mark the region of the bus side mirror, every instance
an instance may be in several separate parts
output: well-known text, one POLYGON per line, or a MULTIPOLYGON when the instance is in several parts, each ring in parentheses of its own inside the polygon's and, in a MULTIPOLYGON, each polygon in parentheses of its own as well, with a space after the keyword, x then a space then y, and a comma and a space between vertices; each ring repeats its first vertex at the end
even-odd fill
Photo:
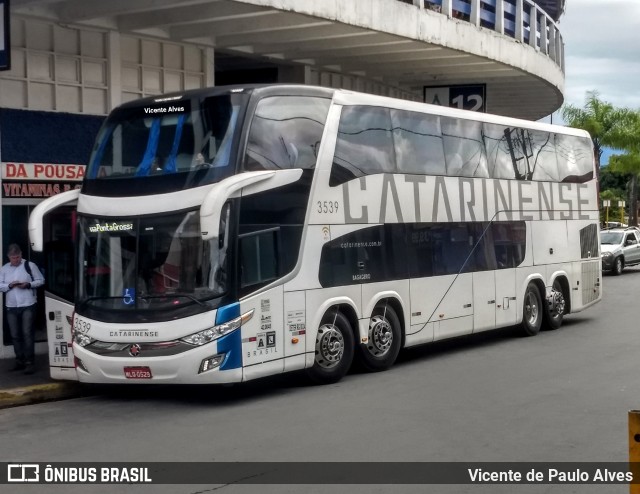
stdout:
POLYGON ((200 223, 202 240, 211 240, 219 237, 219 229, 221 216, 224 204, 230 199, 244 195, 248 195, 278 187, 297 181, 302 175, 302 169, 294 169, 292 170, 267 170, 241 173, 227 178, 213 185, 207 194, 200 209, 200 223))
POLYGON ((225 179, 213 185, 207 194, 200 209, 200 221, 202 240, 209 240, 218 238, 221 215, 224 204, 230 199, 237 196, 237 193, 243 188, 249 185, 266 180, 275 174, 275 171, 260 171, 258 172, 250 172, 232 176, 225 179))

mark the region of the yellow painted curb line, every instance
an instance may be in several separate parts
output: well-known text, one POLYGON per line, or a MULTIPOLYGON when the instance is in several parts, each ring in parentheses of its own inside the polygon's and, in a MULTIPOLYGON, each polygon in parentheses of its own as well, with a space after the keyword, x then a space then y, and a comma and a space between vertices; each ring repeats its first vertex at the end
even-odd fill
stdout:
POLYGON ((79 387, 65 383, 49 383, 22 387, 20 388, 8 389, 0 391, 0 409, 9 407, 48 401, 76 396, 81 394, 79 387))

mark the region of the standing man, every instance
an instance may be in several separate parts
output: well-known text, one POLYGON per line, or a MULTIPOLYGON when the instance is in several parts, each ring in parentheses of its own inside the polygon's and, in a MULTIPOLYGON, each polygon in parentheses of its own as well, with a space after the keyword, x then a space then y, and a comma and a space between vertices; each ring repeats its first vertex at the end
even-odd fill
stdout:
POLYGON ((37 266, 33 263, 22 259, 22 253, 20 248, 16 243, 8 246, 7 254, 10 262, 4 265, 0 270, 0 291, 5 293, 5 304, 7 308, 7 318, 16 356, 16 362, 13 370, 24 370, 24 374, 34 374, 34 353, 35 343, 33 323, 35 319, 37 299, 35 289, 44 284, 44 278, 37 266))

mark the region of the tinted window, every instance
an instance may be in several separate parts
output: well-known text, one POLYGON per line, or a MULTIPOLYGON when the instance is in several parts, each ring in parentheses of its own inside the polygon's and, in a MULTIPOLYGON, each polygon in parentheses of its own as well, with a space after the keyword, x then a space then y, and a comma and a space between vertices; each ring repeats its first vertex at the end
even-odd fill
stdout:
POLYGON ((398 173, 544 181, 583 183, 593 178, 593 157, 589 139, 549 132, 400 110, 361 106, 343 107, 330 181, 330 185, 334 186, 362 176, 383 173, 398 173))
POLYGON ((452 176, 488 177, 487 161, 482 136, 482 123, 475 121, 442 117, 441 124, 447 175, 452 176))
POLYGON ((526 222, 506 222, 490 223, 486 222, 464 223, 448 223, 392 224, 366 228, 334 239, 323 246, 320 265, 319 279, 323 287, 386 281, 401 279, 447 275, 517 267, 523 262, 526 251, 526 222))
POLYGON ((559 172, 559 180, 565 182, 572 182, 583 183, 593 178, 593 154, 590 140, 585 138, 556 134, 555 137, 555 144, 558 156, 559 172))
POLYGON ((252 170, 302 168, 311 168, 315 166, 318 151, 330 103, 328 99, 309 97, 286 96, 288 97, 271 97, 263 99, 258 103, 251 125, 247 146, 245 162, 245 170, 252 170))
POLYGON ((546 132, 536 131, 514 127, 508 127, 489 124, 484 124, 484 130, 488 133, 485 137, 489 162, 489 169, 495 178, 513 178, 521 180, 557 181, 557 165, 553 134, 546 132))
POLYGON ((331 186, 338 185, 352 179, 367 175, 383 173, 396 173, 396 163, 393 142, 393 128, 389 109, 385 108, 366 106, 357 106, 353 107, 345 106, 342 110, 330 182, 331 186))
POLYGON ((411 265, 417 267, 415 276, 426 276, 456 274, 460 272, 470 272, 517 267, 523 262, 526 249, 526 227, 524 222, 484 222, 478 223, 421 224, 414 225, 411 235, 413 261, 411 265))
POLYGON ((483 126, 483 139, 485 144, 488 166, 489 175, 493 178, 502 179, 513 179, 516 175, 516 168, 512 154, 513 148, 509 146, 509 142, 510 128, 503 126, 485 123, 483 126))
POLYGON ((322 250, 319 277, 322 286, 333 286, 384 281, 399 279, 405 279, 409 277, 408 271, 405 240, 405 225, 384 225, 367 228, 345 235, 325 244, 322 250))
POLYGON ((398 172, 412 174, 446 175, 444 152, 441 133, 439 116, 418 113, 398 110, 391 110, 391 116, 398 172))
POLYGON ((277 229, 270 229, 240 236, 240 250, 241 288, 253 285, 263 285, 270 281, 275 280, 278 276, 278 240, 277 229))
POLYGON ((410 232, 411 272, 411 277, 424 277, 457 273, 460 272, 471 251, 471 246, 469 245, 466 224, 451 223, 453 224, 423 224, 413 225, 410 232))
POLYGON ((525 180, 572 182, 583 183, 593 178, 593 164, 589 139, 540 131, 484 123, 483 128, 483 139, 486 146, 490 177, 525 180))
POLYGON ((558 181, 558 161, 557 159, 554 134, 547 132, 529 130, 525 130, 524 134, 530 143, 531 156, 528 158, 529 172, 528 176, 537 181, 558 181))
POLYGON ((491 235, 491 241, 494 246, 495 257, 497 265, 497 269, 513 268, 518 266, 523 262, 526 251, 526 227, 524 222, 498 222, 492 223, 489 231, 491 235))

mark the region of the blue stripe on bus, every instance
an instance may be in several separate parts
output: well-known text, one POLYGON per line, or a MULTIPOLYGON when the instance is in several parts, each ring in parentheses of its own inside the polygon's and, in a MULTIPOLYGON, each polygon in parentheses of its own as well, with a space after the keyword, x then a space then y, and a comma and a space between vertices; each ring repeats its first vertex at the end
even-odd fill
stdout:
POLYGON ((224 336, 218 340, 217 349, 218 353, 227 353, 220 368, 221 371, 242 368, 242 347, 241 330, 239 328, 231 333, 224 336))
POLYGON ((177 171, 176 164, 176 158, 177 152, 180 142, 185 118, 185 114, 181 114, 178 119, 172 147, 164 169, 164 173, 174 173, 177 171))
MULTIPOLYGON (((217 341, 217 348, 219 353, 226 353, 225 359, 220 367, 220 371, 242 368, 242 349, 241 328, 238 329, 224 336, 217 341)), ((216 325, 222 324, 232 320, 240 316, 240 303, 234 303, 218 309, 215 322, 216 325)))
POLYGON ((154 158, 156 154, 159 140, 161 123, 159 118, 153 120, 151 127, 145 152, 136 172, 134 176, 146 176, 150 173, 154 158))
POLYGON ((220 307, 217 311, 215 322, 216 325, 222 324, 230 321, 240 316, 240 304, 237 302, 226 306, 220 307))

